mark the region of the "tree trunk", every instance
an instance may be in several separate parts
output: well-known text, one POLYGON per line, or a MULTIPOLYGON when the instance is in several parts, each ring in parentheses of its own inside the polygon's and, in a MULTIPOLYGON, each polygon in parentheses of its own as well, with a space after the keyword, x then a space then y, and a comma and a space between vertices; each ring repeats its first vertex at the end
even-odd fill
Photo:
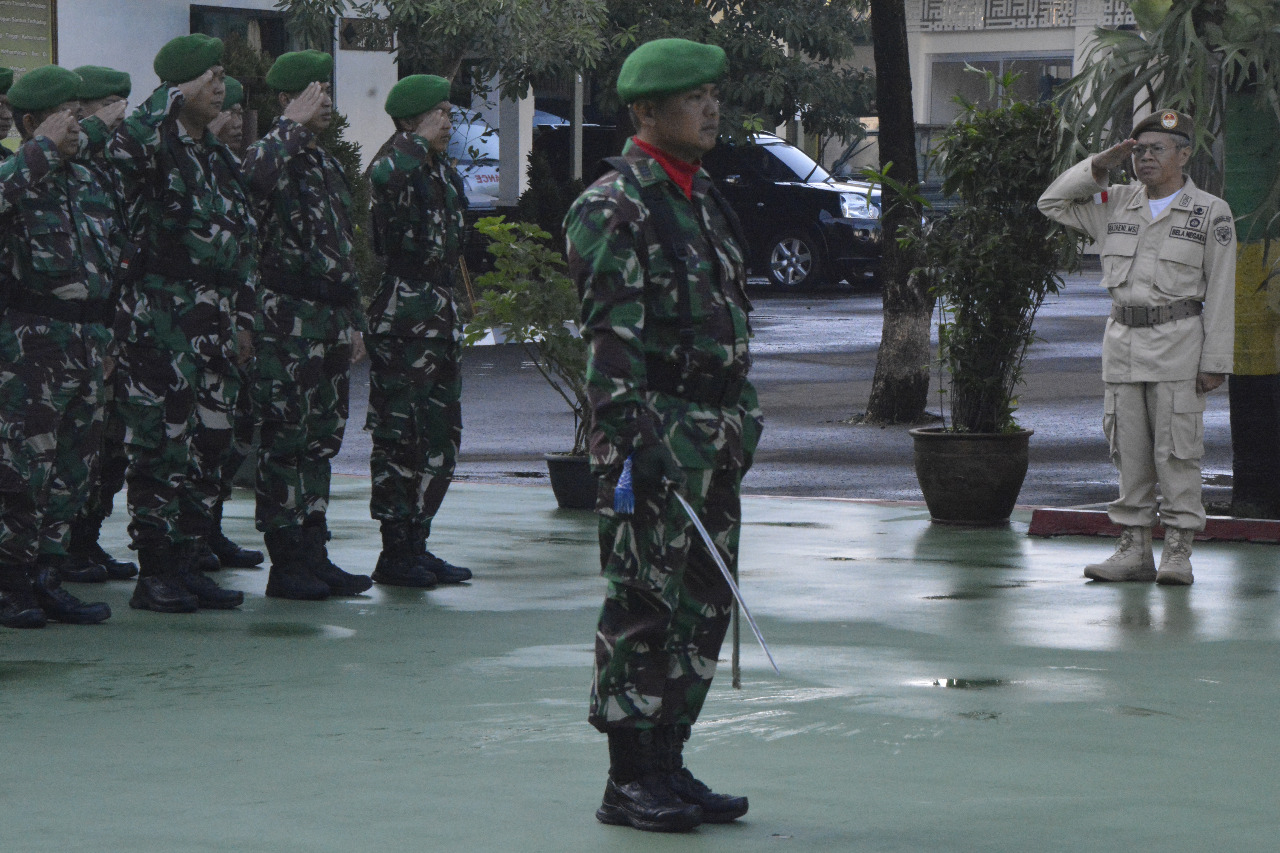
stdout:
MULTIPOLYGON (((882 220, 884 247, 878 276, 883 290, 883 327, 873 384, 866 414, 867 421, 880 424, 917 422, 923 418, 928 393, 930 356, 929 332, 933 301, 927 290, 927 281, 910 273, 917 261, 912 253, 899 247, 896 238, 900 226, 918 223, 921 213, 918 203, 905 199, 887 185, 882 190, 882 220)), ((914 191, 919 183, 904 0, 870 0, 871 23, 876 69, 876 102, 880 122, 879 144, 880 166, 890 177, 914 191)))

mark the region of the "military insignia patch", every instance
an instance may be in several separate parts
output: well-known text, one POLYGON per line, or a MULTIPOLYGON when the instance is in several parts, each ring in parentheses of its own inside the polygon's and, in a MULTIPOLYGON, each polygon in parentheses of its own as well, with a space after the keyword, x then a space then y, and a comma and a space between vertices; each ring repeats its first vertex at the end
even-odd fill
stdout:
POLYGON ((1186 240, 1204 245, 1206 236, 1203 231, 1195 231, 1188 229, 1177 227, 1172 227, 1169 233, 1171 237, 1178 239, 1186 240))
POLYGON ((1232 236, 1232 227, 1229 225, 1221 225, 1214 229, 1215 238, 1221 245, 1225 246, 1229 244, 1232 236))
POLYGON ((1197 205, 1193 209, 1193 214, 1197 216, 1202 216, 1206 215, 1207 211, 1206 207, 1197 205))
POLYGON ((1160 120, 1161 126, 1167 129, 1172 129, 1176 127, 1178 123, 1178 116, 1176 112, 1170 111, 1165 111, 1161 116, 1160 120))

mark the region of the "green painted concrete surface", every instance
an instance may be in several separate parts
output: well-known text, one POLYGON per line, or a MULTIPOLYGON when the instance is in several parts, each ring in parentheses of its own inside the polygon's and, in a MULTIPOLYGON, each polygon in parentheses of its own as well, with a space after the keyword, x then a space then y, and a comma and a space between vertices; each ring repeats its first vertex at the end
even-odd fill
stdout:
MULTIPOLYGON (((165 616, 128 609, 129 582, 73 589, 84 598, 108 600, 116 614, 103 626, 0 632, 0 851, 272 851, 907 851, 1274 851, 1279 829, 1280 587, 1273 545, 1198 544, 1195 586, 1187 589, 1087 584, 1080 568, 1112 548, 1106 539, 1028 539, 1022 510, 1007 529, 968 531, 931 525, 923 506, 767 498, 746 499, 742 587, 784 674, 777 678, 743 629, 743 690, 732 690, 725 664, 686 754, 695 772, 718 789, 751 796, 751 813, 737 825, 704 827, 686 836, 655 836, 595 822, 607 762, 603 738, 585 724, 594 622, 600 598, 593 515, 556 510, 548 489, 463 484, 451 490, 431 544, 439 554, 476 570, 473 584, 423 593, 375 588, 365 597, 314 604, 264 599, 266 571, 224 571, 219 579, 249 594, 240 611, 165 616)), ((336 481, 331 555, 349 570, 370 570, 378 552, 377 530, 367 515, 368 481, 354 476, 336 481)), ((253 543, 251 495, 240 492, 227 509, 231 537, 253 543)), ((123 555, 123 519, 109 519, 105 545, 123 555)))

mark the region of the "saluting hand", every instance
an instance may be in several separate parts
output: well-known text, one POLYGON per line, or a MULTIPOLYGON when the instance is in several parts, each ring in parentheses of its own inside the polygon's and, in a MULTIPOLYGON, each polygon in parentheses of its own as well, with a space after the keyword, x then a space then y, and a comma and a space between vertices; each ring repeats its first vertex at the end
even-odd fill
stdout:
POLYGON ((80 128, 74 112, 70 110, 60 110, 49 115, 33 132, 33 137, 44 137, 50 140, 64 156, 73 156, 78 149, 80 128))
POLYGON ((326 95, 321 83, 313 82, 289 102, 282 112, 282 116, 305 126, 309 125, 326 107, 326 95))
POLYGON ((184 83, 180 84, 176 87, 182 94, 188 103, 195 100, 197 95, 201 94, 207 89, 215 85, 216 76, 212 67, 200 76, 184 83))
POLYGON ((426 113, 413 132, 429 142, 435 142, 444 134, 449 133, 452 129, 452 120, 448 110, 439 107, 426 113))
POLYGON ((351 364, 357 364, 364 360, 367 356, 367 350, 361 333, 358 331, 354 331, 351 350, 351 364))
POLYGON ((1091 163, 1092 172, 1095 180, 1101 182, 1111 170, 1118 167, 1127 162, 1131 155, 1134 147, 1138 144, 1136 139, 1131 138, 1122 141, 1093 157, 1091 163))
POLYGON ((92 114, 103 122, 109 130, 115 130, 123 120, 127 110, 128 104, 126 100, 120 100, 104 106, 92 114))

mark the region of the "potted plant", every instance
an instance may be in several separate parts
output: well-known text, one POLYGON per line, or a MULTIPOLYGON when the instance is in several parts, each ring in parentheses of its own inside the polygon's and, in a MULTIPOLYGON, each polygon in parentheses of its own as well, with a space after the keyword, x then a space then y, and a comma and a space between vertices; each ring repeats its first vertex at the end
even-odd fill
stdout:
POLYGON ((943 194, 957 199, 954 209, 915 238, 923 266, 916 272, 927 277, 939 307, 939 358, 947 373, 943 426, 913 429, 916 472, 933 520, 964 524, 1000 524, 1009 518, 1026 472, 1029 430, 1020 428, 1014 417, 1025 355, 1034 338, 1033 320, 1046 295, 1056 293, 1062 282, 1060 271, 1076 263, 1077 239, 1039 213, 1035 202, 1053 179, 1059 134, 1058 110, 1051 102, 1029 103, 1005 97, 1015 77, 988 75, 992 105, 986 109, 959 99, 965 111, 946 131, 936 153, 942 156, 943 194))
POLYGON ((567 275, 564 256, 551 246, 551 234, 528 222, 509 222, 500 216, 480 218, 475 230, 489 241, 488 251, 493 257, 493 268, 478 277, 472 315, 464 331, 464 343, 473 344, 493 330, 500 330, 506 341, 523 345, 536 369, 566 404, 574 417, 574 435, 571 451, 545 454, 550 477, 559 506, 584 510, 595 506, 597 484, 590 470, 587 452, 586 385, 587 346, 577 331, 579 304, 576 289, 567 275))

